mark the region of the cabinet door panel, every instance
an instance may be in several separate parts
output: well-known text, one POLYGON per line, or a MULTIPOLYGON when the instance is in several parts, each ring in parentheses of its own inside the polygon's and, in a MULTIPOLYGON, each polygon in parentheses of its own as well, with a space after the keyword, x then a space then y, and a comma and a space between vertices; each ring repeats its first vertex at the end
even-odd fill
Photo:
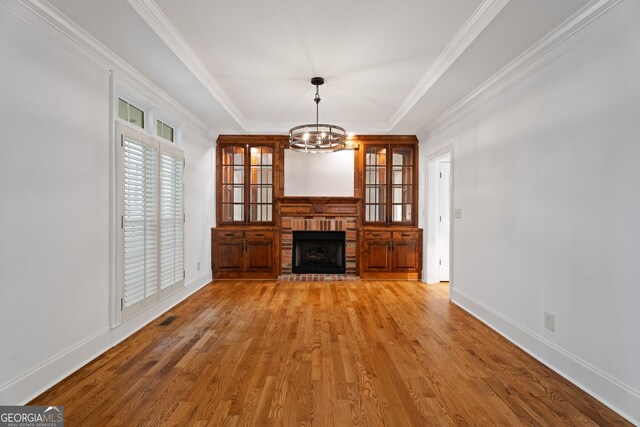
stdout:
POLYGON ((393 257, 394 265, 394 269, 397 271, 413 271, 418 269, 419 263, 418 255, 419 253, 418 241, 394 241, 393 257))
POLYGON ((243 260, 243 241, 216 241, 214 244, 214 269, 224 271, 235 271, 239 272, 243 270, 244 263, 243 260))
POLYGON ((400 146, 396 147, 392 147, 391 166, 392 170, 391 191, 391 222, 397 224, 412 224, 414 214, 413 209, 414 204, 413 198, 414 192, 414 147, 408 146, 400 146))
POLYGON ((245 186, 245 148, 240 146, 227 146, 220 149, 220 164, 218 174, 218 180, 217 184, 220 188, 219 200, 221 216, 221 222, 244 222, 245 186))
POLYGON ((388 179, 387 175, 388 165, 387 153, 388 149, 386 146, 376 146, 372 145, 366 147, 365 151, 364 166, 364 219, 365 223, 386 223, 388 212, 387 208, 388 202, 388 179))
POLYGON ((260 142, 255 138, 247 138, 245 143, 242 137, 221 136, 218 140, 216 174, 217 225, 260 224, 273 224, 275 220, 276 175, 278 166, 276 162, 276 154, 277 143, 271 142, 265 137, 266 141, 260 142))
POLYGON ((273 268, 274 259, 273 254, 273 245, 272 241, 247 241, 246 262, 247 260, 247 271, 271 271, 273 268))
POLYGON ((381 271, 390 269, 391 265, 390 260, 389 241, 364 241, 364 251, 362 263, 364 271, 381 271))

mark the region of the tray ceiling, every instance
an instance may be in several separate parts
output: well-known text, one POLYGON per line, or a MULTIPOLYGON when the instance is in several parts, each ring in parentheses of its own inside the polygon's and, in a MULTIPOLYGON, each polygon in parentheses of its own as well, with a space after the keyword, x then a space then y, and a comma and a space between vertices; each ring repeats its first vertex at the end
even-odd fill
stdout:
POLYGON ((330 0, 319 2, 304 0, 275 0, 267 2, 246 0, 195 0, 179 2, 172 0, 129 0, 97 1, 53 0, 52 4, 198 116, 214 130, 223 133, 285 133, 292 125, 315 120, 314 87, 308 82, 312 76, 323 76, 327 80, 321 90, 320 119, 341 125, 356 133, 413 133, 429 124, 525 50, 587 4, 586 0, 355 0, 330 0))

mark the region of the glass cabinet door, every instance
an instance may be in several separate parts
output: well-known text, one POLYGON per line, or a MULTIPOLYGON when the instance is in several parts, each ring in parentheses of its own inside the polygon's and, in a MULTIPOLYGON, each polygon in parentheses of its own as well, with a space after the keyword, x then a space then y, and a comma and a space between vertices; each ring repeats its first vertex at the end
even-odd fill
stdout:
POLYGON ((221 192, 218 207, 220 215, 219 220, 221 224, 238 223, 272 223, 274 214, 274 147, 249 144, 240 144, 236 145, 224 145, 219 148, 220 166, 218 173, 218 184, 221 192))
POLYGON ((364 160, 364 223, 384 225, 412 225, 415 221, 415 189, 414 181, 416 172, 415 153, 415 145, 365 145, 364 160))
POLYGON ((241 146, 229 146, 222 148, 221 171, 220 170, 221 183, 221 218, 223 222, 244 222, 244 218, 245 168, 245 148, 241 146))
POLYGON ((391 222, 396 223, 412 223, 412 212, 414 188, 413 187, 414 166, 413 157, 413 147, 391 147, 391 172, 392 176, 391 183, 391 222))
POLYGON ((259 146, 250 148, 250 172, 249 191, 250 195, 249 206, 249 222, 271 222, 273 219, 273 148, 269 147, 259 146))
POLYGON ((387 148, 378 146, 368 146, 365 152, 365 177, 364 181, 365 187, 365 201, 364 205, 365 213, 365 222, 372 223, 387 223, 387 148))

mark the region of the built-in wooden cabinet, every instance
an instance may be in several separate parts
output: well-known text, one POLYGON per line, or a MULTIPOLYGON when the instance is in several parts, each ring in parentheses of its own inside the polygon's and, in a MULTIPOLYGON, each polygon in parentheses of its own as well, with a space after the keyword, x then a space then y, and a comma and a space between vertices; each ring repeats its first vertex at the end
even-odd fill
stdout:
POLYGON ((220 135, 217 141, 216 162, 216 219, 217 227, 212 229, 211 239, 212 245, 212 267, 214 278, 218 279, 231 278, 276 278, 279 271, 279 261, 278 250, 279 234, 275 212, 276 193, 279 180, 279 159, 278 152, 280 141, 286 137, 259 135, 220 135))
POLYGON ((363 224, 367 225, 408 226, 415 226, 417 222, 416 214, 417 210, 417 139, 413 137, 388 137, 378 140, 372 137, 364 142, 362 147, 363 197, 363 224))
MULTIPOLYGON (((214 278, 276 278, 282 269, 280 257, 287 263, 287 246, 280 248, 282 218, 288 218, 290 228, 291 217, 323 218, 333 222, 333 217, 350 217, 351 230, 357 231, 356 248, 351 242, 351 270, 366 279, 419 279, 422 266, 422 230, 417 228, 417 208, 418 142, 416 136, 358 136, 350 140, 350 144, 355 150, 354 198, 313 197, 299 198, 284 198, 284 153, 287 142, 287 135, 221 135, 217 140, 216 163, 216 228, 212 229, 212 266, 214 278)), ((348 238, 356 240, 355 235, 348 238)))
POLYGON ((217 202, 217 225, 257 225, 272 224, 276 221, 274 217, 275 193, 277 144, 266 137, 260 138, 251 137, 222 136, 218 139, 217 152, 216 178, 217 202))
POLYGON ((407 279, 418 279, 421 273, 422 247, 422 230, 414 228, 362 228, 359 234, 360 254, 360 276, 365 279, 384 278, 407 279))
POLYGON ((273 227, 253 227, 249 230, 245 227, 237 228, 212 228, 212 267, 214 278, 218 279, 227 278, 276 278, 279 270, 276 244, 279 240, 277 236, 277 229, 273 227))
POLYGON ((418 142, 416 136, 389 136, 370 136, 358 137, 360 144, 360 167, 362 191, 362 207, 361 226, 359 232, 359 274, 363 279, 420 279, 422 264, 422 230, 417 228, 417 208, 418 142))

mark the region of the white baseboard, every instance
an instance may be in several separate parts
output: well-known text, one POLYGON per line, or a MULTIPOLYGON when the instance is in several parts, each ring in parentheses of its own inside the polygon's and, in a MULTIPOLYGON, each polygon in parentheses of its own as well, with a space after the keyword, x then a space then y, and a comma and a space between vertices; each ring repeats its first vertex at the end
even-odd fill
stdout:
POLYGON ((0 405, 23 405, 54 385, 110 348, 109 341, 109 329, 105 328, 97 333, 38 366, 21 376, 4 385, 0 389, 0 405))
POLYGON ((524 328, 472 297, 456 289, 452 289, 450 299, 457 305, 493 329, 514 344, 619 414, 635 425, 640 425, 640 393, 627 386, 618 380, 611 377, 572 354, 548 341, 542 337, 524 328))
POLYGON ((212 281, 211 270, 186 284, 186 286, 153 306, 112 329, 106 328, 40 365, 23 375, 0 387, 0 405, 24 405, 83 366, 140 329, 212 281))
POLYGON ((112 347, 118 344, 128 337, 133 334, 170 309, 181 302, 195 292, 212 281, 212 274, 210 271, 190 281, 183 288, 160 301, 111 329, 110 334, 110 342, 112 347))

